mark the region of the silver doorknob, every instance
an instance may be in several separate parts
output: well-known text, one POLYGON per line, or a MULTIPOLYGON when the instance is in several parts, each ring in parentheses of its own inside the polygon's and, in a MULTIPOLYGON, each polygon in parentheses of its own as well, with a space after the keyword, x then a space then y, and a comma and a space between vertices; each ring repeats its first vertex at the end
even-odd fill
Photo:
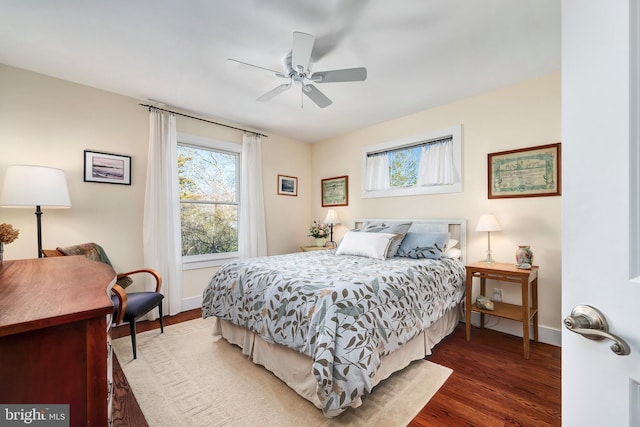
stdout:
POLYGON ((623 339, 609 332, 609 327, 603 314, 595 308, 587 305, 579 305, 573 309, 571 315, 565 317, 564 322, 566 328, 571 331, 582 335, 593 340, 601 340, 605 338, 615 341, 610 348, 616 355, 626 355, 630 354, 630 347, 623 339))

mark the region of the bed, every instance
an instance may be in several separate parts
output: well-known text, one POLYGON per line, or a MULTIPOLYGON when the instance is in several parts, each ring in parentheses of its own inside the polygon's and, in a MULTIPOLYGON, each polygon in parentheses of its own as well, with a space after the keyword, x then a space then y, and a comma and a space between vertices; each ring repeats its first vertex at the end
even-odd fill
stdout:
POLYGON ((459 305, 464 295, 466 236, 466 220, 415 220, 357 219, 355 229, 346 233, 336 249, 239 260, 224 265, 214 275, 204 292, 202 314, 204 318, 215 317, 214 335, 240 347, 253 362, 267 368, 299 394, 321 409, 326 416, 336 416, 350 407, 357 407, 376 384, 418 359, 424 358, 439 341, 452 332, 459 320, 459 305))

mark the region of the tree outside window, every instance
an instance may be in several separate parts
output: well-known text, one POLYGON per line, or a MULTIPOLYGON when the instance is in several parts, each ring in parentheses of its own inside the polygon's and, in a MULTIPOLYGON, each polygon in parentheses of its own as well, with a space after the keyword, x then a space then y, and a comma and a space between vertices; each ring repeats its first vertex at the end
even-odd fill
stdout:
POLYGON ((178 144, 178 170, 181 213, 182 256, 191 256, 237 252, 238 248, 238 218, 239 154, 203 147, 178 144))

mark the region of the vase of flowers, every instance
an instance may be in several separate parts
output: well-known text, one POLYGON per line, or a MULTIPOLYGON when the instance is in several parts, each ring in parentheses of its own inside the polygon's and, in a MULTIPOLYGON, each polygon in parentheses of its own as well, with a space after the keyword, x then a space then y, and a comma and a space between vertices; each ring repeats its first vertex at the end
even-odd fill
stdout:
POLYGON ((316 246, 324 246, 326 238, 329 234, 329 226, 325 224, 319 223, 315 220, 309 230, 309 236, 315 238, 316 246))
POLYGON ((8 244, 12 242, 17 238, 19 234, 19 230, 13 228, 11 224, 2 223, 0 226, 0 265, 3 263, 4 244, 8 244))
POLYGON ((516 262, 518 265, 525 264, 533 265, 533 253, 529 245, 519 245, 516 251, 516 262))

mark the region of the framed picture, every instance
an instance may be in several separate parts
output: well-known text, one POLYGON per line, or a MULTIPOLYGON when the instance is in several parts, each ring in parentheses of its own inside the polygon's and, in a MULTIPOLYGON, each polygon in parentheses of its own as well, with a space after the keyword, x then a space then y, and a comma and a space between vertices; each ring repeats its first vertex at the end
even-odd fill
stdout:
POLYGON ((488 154, 488 199, 501 198, 531 197, 542 196, 554 196, 561 195, 561 143, 553 144, 488 154))
POLYGON ((348 176, 342 176, 340 177, 321 179, 321 185, 322 207, 333 206, 348 206, 348 176))
POLYGON ((298 178, 296 177, 282 175, 278 175, 278 194, 281 195, 297 196, 297 188, 298 178))
POLYGON ((84 150, 84 182, 90 182, 107 183, 114 184, 131 185, 131 157, 122 155, 113 154, 84 150))

